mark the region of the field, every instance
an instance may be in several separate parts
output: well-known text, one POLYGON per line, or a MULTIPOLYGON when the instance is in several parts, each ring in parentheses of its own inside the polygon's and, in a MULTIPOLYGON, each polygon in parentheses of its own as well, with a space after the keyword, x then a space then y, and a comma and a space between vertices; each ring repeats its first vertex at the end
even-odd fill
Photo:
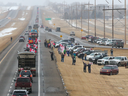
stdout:
MULTIPOLYGON (((107 76, 109 75, 101 75, 99 74, 100 70, 103 66, 99 66, 94 64, 90 67, 92 67, 92 72, 90 73, 86 72, 85 74, 83 71, 83 63, 81 59, 77 58, 76 61, 76 65, 72 65, 72 61, 71 57, 65 56, 64 61, 65 62, 61 62, 61 57, 59 53, 58 55, 57 49, 54 49, 55 55, 56 55, 58 68, 60 71, 64 81, 66 90, 69 92, 70 96, 127 96, 128 92, 127 90, 128 84, 128 74, 127 76, 128 69, 127 69, 123 67, 119 67, 119 74, 117 75, 107 76)), ((47 7, 46 9, 42 11, 44 13, 42 17, 43 19, 43 21, 42 19, 44 25, 54 29, 58 26, 62 27, 61 28, 61 31, 68 34, 72 31, 73 31, 77 34, 75 35, 80 38, 82 36, 86 35, 86 33, 82 32, 82 35, 80 29, 72 28, 74 27, 69 26, 67 22, 60 18, 60 14, 56 14, 52 12, 54 11, 48 9, 47 7), (45 18, 49 18, 47 17, 52 18, 52 23, 49 23, 51 22, 45 20, 45 18), (53 25, 54 23, 55 25, 55 26, 53 25)), ((116 49, 114 49, 114 56, 127 56, 128 58, 128 53, 127 55, 128 50, 116 49)), ((110 55, 110 49, 104 48, 95 48, 93 49, 102 50, 108 50, 108 55, 110 55)), ((118 37, 122 38, 124 36, 122 35, 115 35, 118 39, 118 37)), ((99 31, 97 28, 97 31, 100 35, 102 32, 103 31, 99 31)), ((110 32, 106 34, 109 36, 111 36, 110 32)), ((127 47, 127 45, 124 46, 127 47)), ((85 62, 88 63, 88 61, 85 62)), ((92 30, 94 29, 89 29, 92 30)))

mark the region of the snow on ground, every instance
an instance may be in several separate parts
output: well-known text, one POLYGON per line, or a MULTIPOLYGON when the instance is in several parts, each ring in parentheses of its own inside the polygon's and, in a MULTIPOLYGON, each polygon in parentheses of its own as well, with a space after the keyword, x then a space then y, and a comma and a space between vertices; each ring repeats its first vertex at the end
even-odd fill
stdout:
POLYGON ((0 37, 3 37, 7 35, 11 35, 13 33, 11 32, 17 29, 18 28, 7 28, 1 31, 0 32, 0 37))
POLYGON ((8 9, 10 10, 18 10, 19 6, 13 6, 8 9))
POLYGON ((14 24, 13 22, 11 26, 14 26, 15 25, 15 21, 14 24))
POLYGON ((28 5, 27 10, 30 10, 31 8, 31 6, 29 6, 28 5))
POLYGON ((53 24, 51 20, 48 20, 49 24, 52 25, 53 24))
POLYGON ((24 18, 17 18, 22 21, 26 19, 24 18))

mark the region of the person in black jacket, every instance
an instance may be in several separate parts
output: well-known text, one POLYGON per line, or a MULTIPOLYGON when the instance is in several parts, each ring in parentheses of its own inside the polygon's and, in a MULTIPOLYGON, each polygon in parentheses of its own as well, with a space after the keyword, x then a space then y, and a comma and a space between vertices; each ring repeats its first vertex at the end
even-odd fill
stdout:
POLYGON ((84 61, 83 63, 84 67, 83 65, 83 71, 86 72, 86 67, 87 65, 84 61))
POLYGON ((64 62, 64 55, 65 54, 61 53, 61 62, 64 62))
POLYGON ((51 60, 54 60, 53 56, 53 52, 49 51, 51 55, 51 60))

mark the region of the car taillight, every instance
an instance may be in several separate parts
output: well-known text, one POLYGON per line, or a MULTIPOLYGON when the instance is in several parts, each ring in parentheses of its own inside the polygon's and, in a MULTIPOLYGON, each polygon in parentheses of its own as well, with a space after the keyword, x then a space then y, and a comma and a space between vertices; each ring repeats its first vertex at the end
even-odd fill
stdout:
POLYGON ((32 83, 30 83, 30 88, 32 85, 32 83))
POLYGON ((17 85, 17 83, 15 83, 15 88, 17 85))
POLYGON ((32 74, 29 76, 32 77, 32 74))
POLYGON ((15 96, 17 95, 13 95, 11 96, 15 96))
POLYGON ((18 76, 21 77, 21 75, 18 76))

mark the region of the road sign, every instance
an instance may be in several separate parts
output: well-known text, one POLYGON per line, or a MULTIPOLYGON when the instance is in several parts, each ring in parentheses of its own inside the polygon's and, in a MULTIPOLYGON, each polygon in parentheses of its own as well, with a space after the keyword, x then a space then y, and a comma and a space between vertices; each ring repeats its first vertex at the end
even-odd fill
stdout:
POLYGON ((64 36, 60 35, 61 38, 64 36))
POLYGON ((51 20, 51 18, 45 18, 45 20, 51 20))
POLYGON ((81 29, 81 32, 83 32, 83 29, 81 29))
POLYGON ((53 24, 54 26, 56 25, 54 24, 53 24))

